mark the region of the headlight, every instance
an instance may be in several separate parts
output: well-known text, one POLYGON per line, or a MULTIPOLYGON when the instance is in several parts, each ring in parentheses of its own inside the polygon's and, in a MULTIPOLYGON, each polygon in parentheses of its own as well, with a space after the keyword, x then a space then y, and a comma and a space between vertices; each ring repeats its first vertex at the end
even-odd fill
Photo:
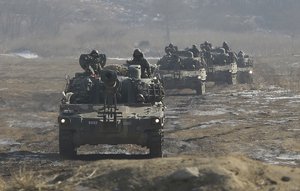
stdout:
POLYGON ((196 77, 200 80, 201 78, 201 76, 196 77))
POLYGON ((151 121, 152 124, 155 125, 160 124, 160 119, 158 118, 153 118, 151 121))
POLYGON ((249 74, 253 74, 253 71, 251 70, 250 69, 249 74))
POLYGON ((161 121, 159 119, 154 119, 156 120, 153 122, 158 123, 161 121))
POLYGON ((58 121, 60 124, 66 126, 64 125, 69 125, 71 121, 70 119, 66 118, 62 118, 58 119, 58 121))

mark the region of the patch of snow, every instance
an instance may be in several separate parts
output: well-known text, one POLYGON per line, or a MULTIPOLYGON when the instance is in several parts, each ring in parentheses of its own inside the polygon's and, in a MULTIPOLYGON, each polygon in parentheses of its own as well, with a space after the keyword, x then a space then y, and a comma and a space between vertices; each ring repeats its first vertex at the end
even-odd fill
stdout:
POLYGON ((14 145, 19 145, 20 143, 15 141, 11 139, 0 139, 0 145, 11 145, 9 146, 14 145))
POLYGON ((277 157, 276 158, 280 160, 300 160, 300 155, 298 154, 299 155, 295 154, 297 155, 289 154, 282 154, 277 157))
POLYGON ((267 162, 271 164, 278 164, 285 165, 283 164, 290 165, 296 165, 298 160, 300 160, 300 156, 299 153, 295 152, 293 152, 283 153, 283 151, 279 149, 267 149, 261 148, 253 151, 253 152, 251 155, 253 158, 267 162))
POLYGON ((21 120, 8 120, 9 127, 16 128, 43 128, 52 127, 53 125, 53 123, 49 121, 45 122, 39 121, 28 120, 25 122, 21 120))
POLYGON ((291 66, 295 67, 299 67, 300 65, 300 63, 298 62, 294 62, 296 63, 292 63, 291 66))
POLYGON ((221 108, 216 108, 215 110, 207 111, 197 111, 199 110, 190 111, 191 116, 192 115, 205 116, 213 116, 222 115, 227 113, 229 112, 225 109, 221 108))
POLYGON ((295 95, 293 96, 289 96, 275 97, 268 97, 264 99, 271 100, 285 100, 296 99, 300 99, 300 95, 295 95))
POLYGON ((32 52, 28 50, 24 50, 24 51, 13 53, 14 55, 19 56, 23 58, 30 59, 34 59, 39 57, 37 54, 32 52))

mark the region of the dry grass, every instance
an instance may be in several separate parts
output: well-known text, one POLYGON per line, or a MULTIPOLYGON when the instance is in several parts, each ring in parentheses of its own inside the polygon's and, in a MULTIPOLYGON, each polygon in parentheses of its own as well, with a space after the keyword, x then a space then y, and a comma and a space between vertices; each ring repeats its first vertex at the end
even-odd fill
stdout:
POLYGON ((93 178, 98 170, 98 168, 88 169, 90 170, 83 169, 83 167, 79 167, 73 174, 73 172, 69 178, 69 173, 60 172, 59 174, 51 175, 42 175, 41 172, 38 174, 32 171, 27 170, 26 168, 21 168, 18 172, 13 172, 11 178, 6 181, 0 178, 0 191, 17 191, 15 190, 22 191, 59 191, 61 190, 66 191, 70 191, 74 190, 76 186, 79 186, 82 182, 87 181, 93 178))
POLYGON ((9 182, 5 182, 2 180, 0 180, 0 190, 7 191, 13 191, 17 190, 28 191, 34 191, 47 190, 51 190, 51 187, 48 186, 46 182, 41 176, 37 176, 37 174, 31 171, 27 171, 26 168, 23 168, 19 170, 19 171, 12 174, 12 180, 9 182))
POLYGON ((0 191, 2 191, 6 190, 6 188, 7 186, 5 181, 1 178, 0 179, 0 191))

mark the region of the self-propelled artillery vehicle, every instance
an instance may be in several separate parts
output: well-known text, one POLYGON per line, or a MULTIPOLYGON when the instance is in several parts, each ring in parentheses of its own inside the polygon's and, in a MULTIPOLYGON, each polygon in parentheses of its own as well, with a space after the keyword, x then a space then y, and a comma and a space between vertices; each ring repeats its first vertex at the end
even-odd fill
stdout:
POLYGON ((202 57, 194 57, 192 52, 186 50, 178 51, 178 50, 168 54, 164 55, 161 59, 159 59, 157 63, 159 70, 158 69, 159 77, 163 84, 166 89, 185 89, 185 88, 189 89, 196 90, 196 94, 201 95, 205 93, 206 81, 206 71, 202 61, 202 57))
POLYGON ((89 75, 85 73, 76 73, 72 79, 68 80, 60 106, 58 119, 59 127, 59 152, 63 157, 72 158, 77 155, 77 149, 82 145, 89 145, 108 144, 112 145, 123 144, 134 144, 149 148, 149 155, 152 157, 162 157, 163 128, 165 120, 165 116, 164 111, 165 107, 162 101, 164 97, 164 90, 162 84, 157 80, 153 78, 141 78, 141 70, 139 65, 133 65, 128 67, 128 76, 119 76, 115 71, 106 69, 102 70, 99 76, 95 75, 89 75))
POLYGON ((206 63, 207 79, 207 81, 212 81, 216 83, 221 83, 236 84, 237 82, 237 64, 234 58, 233 52, 227 53, 226 53, 224 48, 218 48, 220 47, 207 51, 202 52, 202 54, 206 63))
POLYGON ((237 74, 237 81, 240 83, 246 83, 250 84, 253 83, 253 75, 254 63, 253 58, 241 51, 237 54, 237 65, 238 69, 237 74))

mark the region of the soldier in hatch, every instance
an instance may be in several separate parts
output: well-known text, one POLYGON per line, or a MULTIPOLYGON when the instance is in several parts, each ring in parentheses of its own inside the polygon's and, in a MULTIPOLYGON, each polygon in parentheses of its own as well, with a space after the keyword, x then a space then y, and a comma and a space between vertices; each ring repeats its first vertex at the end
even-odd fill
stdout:
POLYGON ((212 49, 212 44, 207 41, 203 42, 205 43, 200 44, 200 47, 202 51, 211 51, 212 49))
POLYGON ((210 51, 203 51, 202 54, 202 56, 204 60, 207 65, 212 65, 213 61, 212 63, 212 56, 210 51))
POLYGON ((96 50, 92 50, 91 53, 87 54, 82 54, 79 59, 80 66, 84 69, 87 74, 92 75, 99 75, 100 73, 100 72, 105 65, 106 63, 106 55, 104 54, 98 54, 100 53, 96 50))
POLYGON ((230 51, 230 49, 228 43, 225 41, 224 40, 222 47, 223 48, 224 48, 226 53, 229 53, 230 51))
POLYGON ((165 51, 167 55, 169 55, 173 54, 178 50, 176 46, 174 46, 171 42, 169 45, 165 47, 165 51))
POLYGON ((229 52, 228 55, 228 63, 233 63, 237 62, 237 58, 234 52, 229 52))
POLYGON ((240 58, 244 58, 245 54, 243 51, 239 51, 238 56, 240 58))
POLYGON ((239 67, 241 67, 246 66, 245 59, 245 53, 243 51, 239 51, 239 53, 237 55, 237 63, 239 67))
POLYGON ((144 58, 144 54, 142 53, 140 49, 135 49, 133 53, 133 59, 131 61, 127 61, 127 64, 132 65, 140 65, 141 67, 141 78, 149 78, 151 76, 150 67, 150 63, 144 58))
POLYGON ((198 48, 197 49, 196 45, 192 45, 192 46, 193 47, 188 50, 192 52, 194 57, 199 57, 200 56, 200 52, 198 48))

